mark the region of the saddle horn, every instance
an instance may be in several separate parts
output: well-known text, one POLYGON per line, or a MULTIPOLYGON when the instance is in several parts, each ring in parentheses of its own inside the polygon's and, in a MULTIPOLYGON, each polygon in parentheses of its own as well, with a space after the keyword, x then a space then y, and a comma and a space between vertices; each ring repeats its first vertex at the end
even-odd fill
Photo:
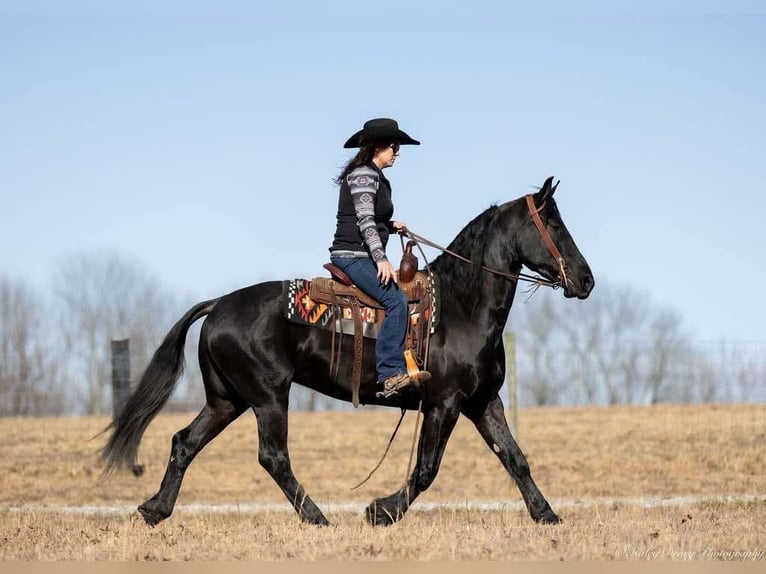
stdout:
POLYGON ((409 240, 406 245, 404 250, 400 264, 398 278, 399 282, 407 283, 411 282, 414 278, 418 269, 419 262, 416 256, 411 252, 416 242, 413 240, 409 240))

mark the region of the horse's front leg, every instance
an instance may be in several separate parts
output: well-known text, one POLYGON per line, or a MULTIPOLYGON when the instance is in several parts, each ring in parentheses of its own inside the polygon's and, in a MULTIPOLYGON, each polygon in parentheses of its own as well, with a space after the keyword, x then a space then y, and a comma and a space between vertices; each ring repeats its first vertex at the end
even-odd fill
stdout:
POLYGON ((405 486, 390 496, 373 500, 366 510, 366 521, 373 525, 390 525, 402 518, 415 498, 430 486, 437 474, 446 444, 460 414, 460 408, 457 399, 453 398, 448 401, 428 408, 424 413, 424 419, 420 434, 416 465, 405 486))
POLYGON ((509 430, 504 414, 502 402, 497 395, 481 412, 471 412, 466 410, 465 414, 475 425, 480 434, 490 448, 494 452, 520 489, 524 501, 533 520, 540 523, 559 523, 560 519, 553 511, 545 498, 532 479, 528 462, 509 430))

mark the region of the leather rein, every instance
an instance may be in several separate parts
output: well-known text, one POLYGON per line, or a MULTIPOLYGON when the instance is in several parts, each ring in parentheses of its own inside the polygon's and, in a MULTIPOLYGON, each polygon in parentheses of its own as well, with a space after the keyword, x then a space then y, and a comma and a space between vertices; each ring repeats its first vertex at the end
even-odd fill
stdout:
MULTIPOLYGON (((559 281, 552 281, 539 276, 522 273, 510 273, 482 265, 481 269, 495 275, 515 281, 523 281, 531 283, 536 287, 547 286, 556 289, 569 282, 566 272, 566 264, 564 259, 543 224, 539 214, 545 208, 545 201, 540 208, 535 208, 533 195, 527 194, 526 201, 529 212, 542 239, 551 254, 558 264, 560 273, 559 281)), ((399 233, 425 245, 435 248, 466 263, 475 264, 472 260, 433 242, 413 232, 407 228, 403 228, 399 233)))

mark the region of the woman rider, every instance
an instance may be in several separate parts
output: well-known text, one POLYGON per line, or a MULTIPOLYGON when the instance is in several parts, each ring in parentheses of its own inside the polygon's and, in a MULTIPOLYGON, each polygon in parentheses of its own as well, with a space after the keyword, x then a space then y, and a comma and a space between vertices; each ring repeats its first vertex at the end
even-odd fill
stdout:
MULTIPOLYGON (((366 121, 362 129, 347 140, 343 148, 359 148, 357 154, 348 162, 335 181, 340 186, 336 230, 333 243, 330 248, 331 262, 345 272, 355 285, 383 306, 385 312, 376 343, 376 363, 378 382, 383 385, 383 396, 390 396, 412 383, 407 373, 403 351, 408 318, 407 298, 398 287, 393 267, 386 256, 386 245, 391 232, 402 230, 406 225, 392 219, 394 209, 391 196, 391 185, 382 170, 392 166, 395 162, 401 145, 421 145, 402 130, 394 119, 377 118, 366 121)), ((428 372, 421 372, 422 381, 428 377, 428 372)))

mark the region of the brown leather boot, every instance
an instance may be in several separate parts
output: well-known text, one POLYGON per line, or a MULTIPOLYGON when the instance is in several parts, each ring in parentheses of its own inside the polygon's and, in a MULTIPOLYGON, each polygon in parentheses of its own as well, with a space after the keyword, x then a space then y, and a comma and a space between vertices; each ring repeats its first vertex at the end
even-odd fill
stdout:
POLYGON ((401 373, 401 374, 390 377, 383 382, 383 391, 376 393, 377 397, 389 398, 391 396, 395 395, 400 391, 413 383, 413 382, 407 373, 401 373))

